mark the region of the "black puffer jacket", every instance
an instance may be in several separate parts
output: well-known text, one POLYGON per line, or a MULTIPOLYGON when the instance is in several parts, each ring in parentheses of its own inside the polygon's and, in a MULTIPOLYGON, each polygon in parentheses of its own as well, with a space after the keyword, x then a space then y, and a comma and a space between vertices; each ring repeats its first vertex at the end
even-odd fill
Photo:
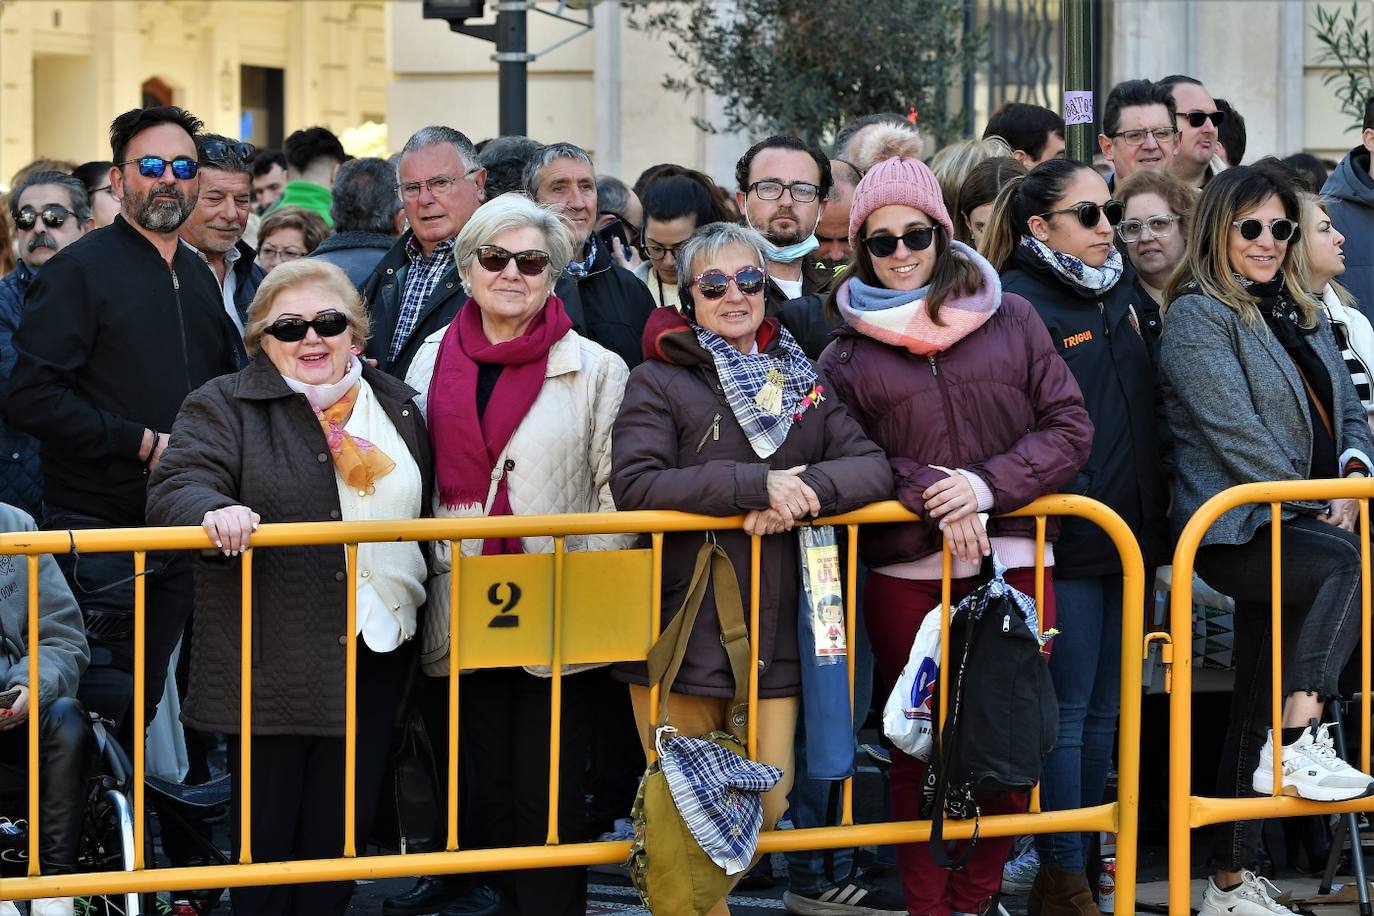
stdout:
MULTIPOLYGON (((1095 431, 1089 460, 1065 491, 1099 500, 1120 514, 1138 538, 1148 566, 1167 561, 1168 550, 1166 513, 1168 501, 1160 449, 1161 434, 1156 372, 1140 328, 1133 283, 1124 275, 1106 295, 1082 295, 1020 246, 1002 276, 1003 290, 1028 299, 1045 323, 1056 348, 1077 380, 1095 431)), ((1057 578, 1105 575, 1120 572, 1120 561, 1112 542, 1090 521, 1065 518, 1055 554, 1057 578)))
POLYGON ((631 272, 614 264, 607 246, 598 244, 595 258, 587 275, 579 279, 566 274, 557 281, 554 293, 563 301, 565 309, 577 332, 618 355, 631 370, 641 362, 641 344, 647 319, 657 307, 648 287, 631 272))

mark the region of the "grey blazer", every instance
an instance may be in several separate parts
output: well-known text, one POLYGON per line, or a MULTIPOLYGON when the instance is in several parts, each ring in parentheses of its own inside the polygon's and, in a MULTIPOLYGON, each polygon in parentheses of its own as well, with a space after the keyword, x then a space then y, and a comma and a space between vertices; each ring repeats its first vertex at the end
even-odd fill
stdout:
MULTIPOLYGON (((1177 298, 1168 309, 1160 350, 1160 367, 1168 416, 1174 438, 1175 462, 1173 520, 1177 532, 1206 500, 1230 486, 1251 482, 1309 479, 1313 430, 1303 383, 1291 358, 1262 321, 1246 326, 1237 312, 1207 295, 1189 294, 1177 298)), ((1315 351, 1332 377, 1334 429, 1339 466, 1355 455, 1373 469, 1374 446, 1365 413, 1337 347, 1328 319, 1323 313, 1319 332, 1304 338, 1315 351)), ((1270 517, 1268 505, 1247 505, 1231 510, 1219 518, 1203 539, 1203 544, 1246 544, 1270 517)), ((1286 503, 1283 519, 1324 509, 1326 503, 1286 503)))

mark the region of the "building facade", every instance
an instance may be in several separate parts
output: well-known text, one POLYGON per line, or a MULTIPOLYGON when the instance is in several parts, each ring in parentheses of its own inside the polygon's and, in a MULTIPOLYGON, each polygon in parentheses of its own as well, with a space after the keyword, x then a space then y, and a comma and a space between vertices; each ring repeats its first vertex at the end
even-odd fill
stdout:
MULTIPOLYGON (((443 22, 423 19, 421 0, 0 0, 0 183, 38 155, 80 161, 108 157, 107 127, 114 115, 143 103, 170 102, 192 109, 212 130, 273 147, 295 128, 321 123, 339 133, 368 121, 386 124, 393 152, 418 127, 438 122, 460 127, 475 141, 498 134, 498 79, 492 44, 451 32, 443 22)), ((1249 133, 1247 159, 1306 150, 1337 159, 1359 140, 1326 86, 1312 27, 1317 0, 1098 0, 1098 109, 1106 89, 1119 79, 1181 72, 1196 76, 1245 115, 1249 133)), ((591 150, 601 171, 632 179, 651 164, 672 161, 698 167, 733 188, 733 164, 750 138, 701 132, 691 119, 712 121, 721 103, 705 93, 686 98, 661 88, 664 74, 680 75, 663 39, 634 30, 619 0, 545 1, 529 13, 528 48, 541 53, 529 66, 527 134, 541 141, 570 140, 591 150)), ((962 90, 972 132, 980 129, 992 107, 1007 99, 1055 103, 1062 49, 1058 1, 967 0, 969 26, 989 29, 989 56, 962 90)), ((1357 0, 1368 17, 1374 0, 1357 0)))

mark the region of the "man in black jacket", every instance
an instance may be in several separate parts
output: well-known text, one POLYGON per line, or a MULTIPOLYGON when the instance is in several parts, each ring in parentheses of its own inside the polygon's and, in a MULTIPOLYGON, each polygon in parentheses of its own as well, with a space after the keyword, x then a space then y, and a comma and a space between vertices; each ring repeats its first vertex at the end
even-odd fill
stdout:
POLYGON ((556 143, 541 148, 526 166, 524 180, 526 192, 536 201, 561 212, 573 228, 576 257, 556 284, 555 293, 562 300, 577 332, 619 355, 631 369, 642 361, 642 338, 645 324, 656 306, 647 286, 627 270, 614 263, 611 252, 594 231, 598 213, 596 175, 592 160, 585 150, 570 143, 556 143))
POLYGON ((382 370, 403 379, 417 349, 429 334, 447 325, 468 297, 456 268, 453 253, 455 239, 485 197, 485 170, 478 164, 476 151, 467 136, 447 126, 428 126, 413 134, 402 149, 397 169, 397 189, 411 227, 380 260, 363 289, 363 298, 372 317, 372 333, 366 353, 382 370))
MULTIPOLYGON (((110 178, 122 207, 112 226, 89 233, 52 257, 30 288, 25 313, 14 341, 16 356, 7 405, 11 422, 40 440, 46 489, 43 526, 50 528, 134 527, 145 524, 145 481, 166 447, 173 422, 186 395, 210 379, 236 369, 237 332, 225 310, 214 275, 192 249, 179 243, 177 231, 194 209, 198 192, 196 135, 202 122, 182 109, 168 106, 127 111, 110 125, 115 166, 110 178)), ((129 555, 93 554, 57 558, 84 612, 96 672, 83 679, 81 700, 113 718, 124 719, 132 695, 133 573, 129 555)), ((171 653, 184 628, 192 606, 191 560, 184 556, 153 554, 146 559, 146 716, 150 722, 162 692, 171 653)))
POLYGON ((339 266, 359 290, 363 290, 376 266, 397 241, 404 218, 401 200, 396 191, 396 169, 384 159, 367 157, 353 160, 340 167, 332 189, 331 213, 335 231, 308 256, 339 266))
POLYGON ((736 164, 736 202, 748 225, 761 233, 769 246, 766 253, 769 278, 765 293, 766 315, 778 317, 810 358, 816 359, 829 341, 829 332, 839 323, 825 318, 823 306, 835 274, 833 267, 814 255, 820 244, 814 233, 825 211, 833 182, 830 161, 821 150, 796 137, 778 135, 754 144, 736 164))
MULTIPOLYGON (((200 170, 198 176, 198 193, 193 211, 179 229, 180 239, 195 250, 210 269, 221 292, 224 309, 242 336, 248 307, 266 273, 256 262, 256 251, 243 240, 252 201, 251 172, 252 146, 215 134, 200 134, 196 140, 200 170)), ((247 363, 245 351, 240 354, 242 363, 247 363)))

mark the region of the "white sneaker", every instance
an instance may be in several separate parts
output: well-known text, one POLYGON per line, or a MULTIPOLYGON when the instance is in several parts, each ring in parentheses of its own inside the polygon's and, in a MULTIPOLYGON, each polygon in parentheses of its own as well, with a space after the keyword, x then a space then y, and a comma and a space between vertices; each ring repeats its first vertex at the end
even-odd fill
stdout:
POLYGON ((13 901, 0 901, 0 916, 21 916, 21 912, 17 906, 13 901))
MULTIPOLYGON (((1337 754, 1326 723, 1307 728, 1295 743, 1283 747, 1282 794, 1316 801, 1342 801, 1367 795, 1374 787, 1374 779, 1345 762, 1337 754)), ((1271 731, 1261 751, 1259 765, 1252 777, 1253 790, 1262 795, 1271 794, 1273 787, 1273 735, 1271 731)))
POLYGON ((34 899, 30 905, 30 916, 74 916, 74 898, 70 897, 62 898, 42 898, 34 899))
POLYGON ((1217 887, 1213 879, 1209 877, 1198 916, 1298 916, 1295 912, 1275 901, 1270 892, 1278 895, 1279 889, 1267 879, 1247 870, 1242 872, 1242 884, 1232 891, 1223 891, 1217 887))

